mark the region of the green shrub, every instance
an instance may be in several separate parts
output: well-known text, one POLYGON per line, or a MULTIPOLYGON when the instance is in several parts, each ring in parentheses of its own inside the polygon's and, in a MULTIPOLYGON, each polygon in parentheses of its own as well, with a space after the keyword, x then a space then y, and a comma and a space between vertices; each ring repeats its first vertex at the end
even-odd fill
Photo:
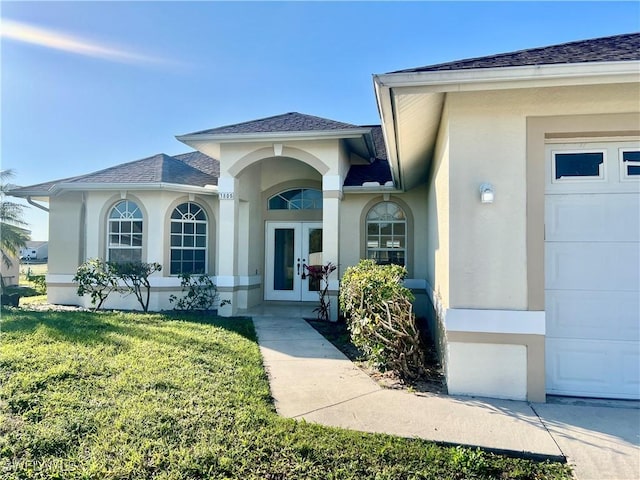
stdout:
POLYGON ((402 283, 407 272, 404 267, 396 265, 378 265, 372 260, 361 260, 358 265, 347 268, 341 282, 340 295, 340 306, 345 315, 353 343, 363 351, 370 362, 379 368, 394 371, 406 378, 414 378, 422 373, 424 368, 424 350, 412 308, 413 295, 402 283))
POLYGON ((46 276, 43 274, 34 274, 29 267, 26 274, 26 280, 32 283, 39 294, 46 294, 47 287, 46 284, 46 276))
POLYGON ((126 294, 134 294, 141 306, 144 312, 148 311, 151 287, 149 277, 154 273, 162 270, 162 265, 158 263, 132 262, 128 263, 111 263, 109 264, 119 280, 125 285, 118 289, 126 294))
MULTIPOLYGON (((209 310, 218 305, 219 297, 216 286, 208 275, 204 274, 198 275, 192 275, 187 273, 180 274, 183 297, 179 298, 175 295, 170 295, 169 301, 175 304, 174 310, 185 310, 189 311, 198 310, 209 310)), ((223 301, 221 307, 229 302, 223 301)))
POLYGON ((98 258, 93 258, 79 266, 73 280, 78 285, 77 292, 80 297, 86 294, 90 295, 94 311, 98 310, 112 292, 117 291, 124 294, 134 294, 144 312, 148 311, 150 292, 149 276, 163 268, 159 263, 146 263, 142 262, 122 263, 106 262, 98 258))
POLYGON ((77 293, 79 296, 90 295, 91 301, 95 311, 99 310, 110 294, 114 291, 118 290, 118 283, 116 273, 110 264, 98 258, 88 260, 78 267, 76 274, 72 281, 78 284, 77 293))

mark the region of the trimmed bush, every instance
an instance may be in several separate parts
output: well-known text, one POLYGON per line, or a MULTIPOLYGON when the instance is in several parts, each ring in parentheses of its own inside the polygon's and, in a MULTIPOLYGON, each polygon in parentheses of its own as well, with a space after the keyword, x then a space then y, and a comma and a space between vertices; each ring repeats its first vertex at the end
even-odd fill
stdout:
POLYGON ((94 258, 86 261, 78 267, 76 274, 72 281, 78 284, 77 293, 80 296, 89 295, 95 311, 99 310, 110 294, 114 291, 118 291, 118 284, 117 277, 115 272, 110 264, 98 258, 94 258))
MULTIPOLYGON (((180 298, 175 295, 170 295, 169 299, 170 303, 175 303, 174 310, 185 310, 189 311, 200 310, 209 310, 219 305, 219 297, 216 286, 208 275, 204 274, 196 275, 192 275, 188 273, 183 273, 179 275, 183 296, 180 298)), ((219 306, 224 306, 230 302, 224 300, 219 306)))
POLYGON ((152 274, 161 270, 162 266, 157 263, 148 263, 140 262, 124 263, 106 262, 98 258, 93 258, 79 266, 73 280, 78 285, 77 292, 80 297, 86 294, 90 295, 94 311, 99 310, 110 294, 115 291, 125 295, 134 294, 144 312, 148 311, 151 284, 149 278, 152 274))
POLYGON ((119 281, 124 284, 124 288, 118 288, 126 294, 134 294, 144 312, 148 311, 151 287, 149 277, 154 273, 162 270, 162 265, 156 262, 151 263, 139 262, 132 262, 130 263, 110 263, 111 267, 115 272, 119 281))
POLYGON ((402 283, 407 273, 404 267, 396 265, 378 265, 372 260, 361 260, 358 265, 347 268, 341 282, 340 295, 340 306, 345 315, 352 342, 363 351, 369 361, 381 370, 392 370, 405 378, 415 378, 424 371, 424 351, 420 335, 412 308, 413 294, 402 283))

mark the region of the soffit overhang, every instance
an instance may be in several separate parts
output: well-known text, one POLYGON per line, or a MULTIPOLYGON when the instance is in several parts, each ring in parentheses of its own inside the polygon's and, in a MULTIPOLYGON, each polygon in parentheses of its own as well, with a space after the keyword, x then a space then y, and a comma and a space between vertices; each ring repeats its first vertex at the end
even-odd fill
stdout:
POLYGON ((514 89, 625 83, 638 83, 640 79, 640 61, 624 61, 620 62, 602 62, 473 69, 453 71, 410 72, 373 75, 374 88, 390 163, 398 187, 403 190, 410 189, 426 181, 436 142, 446 94, 450 92, 465 92, 514 89))
POLYGON ((351 129, 323 131, 274 132, 219 134, 190 134, 176 136, 176 139, 197 150, 210 155, 214 155, 219 158, 222 144, 260 144, 269 143, 296 144, 307 141, 318 141, 335 140, 344 141, 348 149, 359 156, 371 161, 375 156, 375 151, 371 128, 364 127, 351 129))

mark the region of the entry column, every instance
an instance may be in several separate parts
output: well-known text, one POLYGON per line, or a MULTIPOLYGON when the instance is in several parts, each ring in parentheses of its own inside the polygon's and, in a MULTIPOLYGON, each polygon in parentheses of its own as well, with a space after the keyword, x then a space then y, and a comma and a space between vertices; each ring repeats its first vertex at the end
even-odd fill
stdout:
POLYGON ((221 302, 226 300, 232 302, 219 309, 219 315, 224 316, 231 316, 236 314, 238 307, 237 289, 238 279, 238 209, 239 202, 237 193, 238 181, 235 177, 221 177, 218 181, 219 203, 219 213, 217 235, 218 255, 216 263, 218 267, 217 286, 221 302))
MULTIPOLYGON (((342 198, 342 179, 340 175, 323 175, 323 264, 325 265, 330 262, 338 267, 339 264, 339 255, 340 205, 342 198)), ((331 302, 330 315, 330 320, 337 321, 338 315, 339 268, 330 277, 328 294, 331 302)))

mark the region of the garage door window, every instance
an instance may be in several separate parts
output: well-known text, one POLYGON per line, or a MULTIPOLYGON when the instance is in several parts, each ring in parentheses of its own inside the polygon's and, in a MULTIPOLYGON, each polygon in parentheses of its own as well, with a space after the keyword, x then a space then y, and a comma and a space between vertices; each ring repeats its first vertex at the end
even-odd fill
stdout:
POLYGON ((605 180, 605 165, 606 157, 604 151, 576 152, 568 152, 553 152, 553 160, 552 164, 553 172, 553 183, 557 183, 571 181, 580 181, 582 180, 595 181, 605 180))
POLYGON ((640 150, 620 150, 621 170, 621 180, 640 180, 640 150))

